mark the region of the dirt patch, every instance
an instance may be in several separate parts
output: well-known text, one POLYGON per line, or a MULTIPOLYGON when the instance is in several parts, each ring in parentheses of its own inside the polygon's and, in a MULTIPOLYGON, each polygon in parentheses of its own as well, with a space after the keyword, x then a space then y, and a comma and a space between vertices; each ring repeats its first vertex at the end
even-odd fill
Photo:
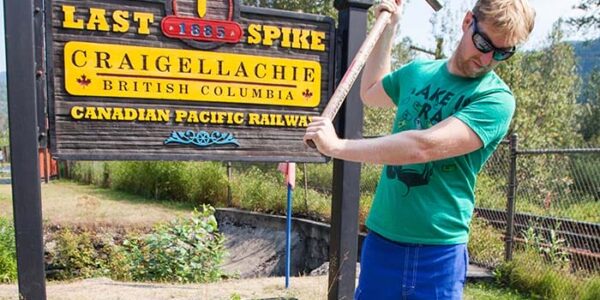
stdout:
MULTIPOLYGON (((228 274, 233 274, 240 278, 252 278, 273 276, 285 274, 285 251, 286 237, 284 231, 278 231, 265 228, 254 228, 246 226, 235 226, 228 224, 221 224, 219 230, 225 236, 225 248, 227 249, 228 255, 223 265, 224 271, 228 274)), ((298 239, 296 234, 292 234, 292 249, 298 244, 298 239)), ((297 270, 292 270, 292 274, 297 270)))
MULTIPOLYGON (((104 278, 83 280, 69 283, 59 283, 51 282, 46 285, 47 299, 66 300, 83 300, 142 299, 193 299, 228 300, 237 295, 242 299, 265 299, 282 297, 287 298, 305 299, 310 300, 327 298, 327 288, 328 280, 327 276, 318 276, 316 277, 294 277, 290 279, 290 289, 285 289, 285 279, 281 277, 261 278, 241 280, 235 280, 206 284, 182 285, 137 283, 117 282, 104 278)), ((0 299, 18 299, 18 289, 16 285, 0 285, 0 299)))
MULTIPOLYGON (((90 227, 103 226, 103 224, 125 227, 150 227, 157 222, 166 221, 188 214, 191 209, 185 209, 165 206, 164 203, 150 201, 143 198, 100 188, 63 181, 59 181, 41 185, 42 197, 43 221, 46 226, 58 224, 65 226, 90 227)), ((0 216, 12 218, 12 190, 11 185, 0 185, 0 216)))

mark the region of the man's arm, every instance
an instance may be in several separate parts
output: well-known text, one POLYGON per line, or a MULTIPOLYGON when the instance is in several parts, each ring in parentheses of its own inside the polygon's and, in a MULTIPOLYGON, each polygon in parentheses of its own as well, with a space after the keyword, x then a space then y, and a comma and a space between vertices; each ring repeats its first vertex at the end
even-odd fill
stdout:
POLYGON ((319 151, 325 155, 340 159, 359 162, 394 165, 403 165, 428 162, 463 155, 475 151, 483 146, 481 139, 470 127, 457 118, 450 117, 432 127, 425 130, 410 130, 387 136, 370 139, 361 139, 353 140, 339 139, 333 128, 331 121, 325 118, 315 117, 308 127, 304 140, 310 139, 315 143, 319 151))
POLYGON ((364 104, 369 106, 387 108, 394 108, 394 104, 383 88, 381 81, 385 75, 391 71, 391 58, 392 42, 395 35, 395 28, 400 16, 402 12, 402 0, 398 4, 392 0, 385 0, 376 9, 377 17, 382 10, 386 10, 392 13, 391 23, 385 29, 366 62, 362 74, 360 84, 360 92, 361 98, 364 104))

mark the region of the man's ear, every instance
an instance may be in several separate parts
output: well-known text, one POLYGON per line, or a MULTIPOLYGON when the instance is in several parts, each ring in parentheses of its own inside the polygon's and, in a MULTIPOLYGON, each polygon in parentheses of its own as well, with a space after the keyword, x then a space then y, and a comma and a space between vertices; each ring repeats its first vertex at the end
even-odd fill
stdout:
POLYGON ((471 25, 471 24, 473 21, 473 13, 470 11, 468 11, 465 15, 462 22, 462 29, 463 33, 467 31, 471 25))

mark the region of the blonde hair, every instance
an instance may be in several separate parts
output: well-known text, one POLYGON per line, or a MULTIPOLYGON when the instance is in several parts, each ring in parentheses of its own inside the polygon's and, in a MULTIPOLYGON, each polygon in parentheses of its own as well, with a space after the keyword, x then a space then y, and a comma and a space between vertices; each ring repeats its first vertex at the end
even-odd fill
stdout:
POLYGON ((478 0, 472 11, 478 21, 487 22, 506 36, 508 41, 515 45, 520 44, 526 41, 534 26, 535 10, 529 4, 527 0, 478 0))

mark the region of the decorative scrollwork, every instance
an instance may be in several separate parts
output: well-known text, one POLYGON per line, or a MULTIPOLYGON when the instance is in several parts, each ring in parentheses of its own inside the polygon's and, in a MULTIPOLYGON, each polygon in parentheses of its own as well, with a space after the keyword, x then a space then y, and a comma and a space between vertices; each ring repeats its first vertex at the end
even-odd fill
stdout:
POLYGON ((179 132, 173 131, 170 137, 165 140, 164 143, 165 144, 175 143, 187 145, 191 144, 195 145, 199 147, 205 147, 213 145, 218 145, 233 144, 239 146, 241 145, 239 143, 231 133, 222 133, 218 131, 214 131, 211 133, 204 131, 195 132, 192 130, 188 130, 184 132, 179 132))

